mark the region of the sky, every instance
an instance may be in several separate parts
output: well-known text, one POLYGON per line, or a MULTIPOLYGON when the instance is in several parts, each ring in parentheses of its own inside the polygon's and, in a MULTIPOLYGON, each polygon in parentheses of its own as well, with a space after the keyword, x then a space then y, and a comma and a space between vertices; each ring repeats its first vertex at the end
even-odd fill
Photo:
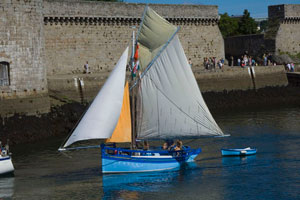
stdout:
POLYGON ((219 13, 223 14, 223 13, 227 12, 230 15, 242 15, 245 8, 246 9, 250 12, 251 17, 258 18, 264 18, 268 16, 268 6, 270 5, 287 4, 300 4, 300 0, 124 0, 124 2, 133 3, 149 3, 172 4, 196 4, 213 5, 217 5, 219 8, 219 13))

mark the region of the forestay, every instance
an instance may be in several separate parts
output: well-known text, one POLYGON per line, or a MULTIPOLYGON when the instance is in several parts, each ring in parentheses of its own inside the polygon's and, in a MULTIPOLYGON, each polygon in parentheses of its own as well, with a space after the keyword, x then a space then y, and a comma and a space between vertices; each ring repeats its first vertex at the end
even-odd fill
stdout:
POLYGON ((64 145, 66 147, 78 141, 84 140, 95 139, 103 139, 110 138, 118 122, 122 106, 124 89, 125 80, 126 72, 126 67, 128 56, 128 47, 127 47, 118 62, 100 91, 81 120, 77 127, 75 129, 72 134, 64 145))
POLYGON ((197 83, 177 35, 176 35, 155 61, 148 71, 145 74, 140 81, 139 96, 141 103, 140 110, 140 114, 138 118, 138 138, 143 139, 155 139, 176 138, 206 136, 224 135, 216 123, 209 111, 203 99, 197 83))

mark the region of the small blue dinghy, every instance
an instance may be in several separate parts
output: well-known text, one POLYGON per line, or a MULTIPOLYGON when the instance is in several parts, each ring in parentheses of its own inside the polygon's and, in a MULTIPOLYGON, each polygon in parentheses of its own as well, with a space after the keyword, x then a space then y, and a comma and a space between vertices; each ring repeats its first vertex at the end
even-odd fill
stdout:
POLYGON ((252 149, 254 148, 246 147, 248 148, 240 149, 221 149, 222 153, 222 156, 243 156, 252 155, 256 154, 257 150, 256 148, 252 149))

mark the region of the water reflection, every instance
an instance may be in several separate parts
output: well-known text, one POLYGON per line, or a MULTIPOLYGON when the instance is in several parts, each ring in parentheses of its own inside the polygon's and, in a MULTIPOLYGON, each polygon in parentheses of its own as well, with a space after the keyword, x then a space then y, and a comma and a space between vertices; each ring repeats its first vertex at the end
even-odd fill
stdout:
POLYGON ((141 193, 156 192, 162 192, 176 186, 178 183, 187 181, 191 179, 192 170, 194 170, 198 167, 196 163, 189 163, 179 168, 175 169, 166 171, 153 172, 139 173, 115 174, 103 174, 102 179, 102 186, 104 194, 103 199, 142 199, 141 193))
POLYGON ((240 165, 253 163, 256 159, 256 155, 250 155, 248 156, 232 156, 222 157, 222 163, 224 167, 240 165))
POLYGON ((1 177, 0 180, 0 198, 11 198, 13 196, 14 192, 14 177, 1 177))
MULTIPOLYGON (((99 149, 92 149, 80 151, 68 152, 68 156, 58 153, 57 148, 64 138, 53 138, 33 144, 24 144, 16 146, 12 149, 15 168, 15 177, 0 179, 0 198, 9 199, 102 199, 156 199, 203 199, 207 200, 226 199, 295 199, 299 198, 300 162, 299 146, 300 140, 300 108, 276 110, 256 111, 247 111, 239 113, 223 113, 215 115, 218 123, 226 133, 232 134, 229 138, 205 138, 184 141, 184 144, 193 148, 202 147, 202 152, 196 159, 196 163, 191 163, 183 168, 172 171, 130 174, 120 174, 102 175, 101 170, 101 153, 99 149), (249 146, 258 148, 258 155, 243 157, 222 157, 220 149, 224 147, 231 148, 249 146)), ((161 145, 160 141, 152 145, 161 145)))

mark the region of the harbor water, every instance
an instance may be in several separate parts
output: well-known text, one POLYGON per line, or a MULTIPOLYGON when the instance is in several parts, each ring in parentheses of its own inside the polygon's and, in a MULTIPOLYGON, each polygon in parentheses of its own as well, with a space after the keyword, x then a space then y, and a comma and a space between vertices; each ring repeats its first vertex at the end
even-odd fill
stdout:
POLYGON ((193 140, 185 140, 184 144, 193 147, 202 147, 202 153, 197 157, 195 162, 171 171, 145 173, 115 174, 105 175, 101 174, 101 154, 99 149, 93 149, 62 153, 56 151, 65 138, 52 138, 35 143, 17 145, 12 148, 15 173, 14 177, 0 177, 0 199, 142 199, 181 199, 203 199, 207 200, 228 199, 232 200, 249 199, 281 199, 300 199, 300 107, 283 107, 263 110, 247 110, 232 112, 226 112, 213 113, 217 122, 225 133, 232 136, 221 138, 205 138, 193 140), (257 155, 244 157, 221 157, 221 148, 244 148, 246 147, 254 147, 258 149, 257 155))

